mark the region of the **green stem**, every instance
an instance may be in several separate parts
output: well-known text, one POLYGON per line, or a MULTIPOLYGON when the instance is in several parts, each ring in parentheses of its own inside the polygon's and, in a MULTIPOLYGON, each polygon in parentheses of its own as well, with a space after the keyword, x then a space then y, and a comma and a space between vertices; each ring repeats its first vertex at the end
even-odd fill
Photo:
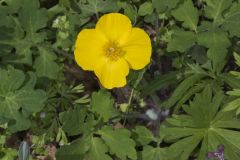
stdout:
POLYGON ((134 87, 131 91, 130 96, 128 102, 128 109, 131 104, 134 92, 134 87))
POLYGON ((95 12, 95 13, 97 20, 99 20, 99 16, 98 12, 95 12))
MULTIPOLYGON (((127 104, 127 108, 126 113, 129 113, 129 111, 133 97, 134 93, 134 87, 131 91, 129 99, 127 104)), ((124 119, 123 126, 125 126, 126 122, 126 118, 127 120, 126 116, 124 119)))

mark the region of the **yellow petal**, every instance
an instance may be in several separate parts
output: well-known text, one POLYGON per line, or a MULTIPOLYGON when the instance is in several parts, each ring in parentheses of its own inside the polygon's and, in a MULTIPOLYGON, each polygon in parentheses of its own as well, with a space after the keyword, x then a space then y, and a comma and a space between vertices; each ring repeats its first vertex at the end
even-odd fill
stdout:
POLYGON ((103 49, 106 42, 105 36, 101 34, 102 33, 94 29, 84 29, 79 33, 75 44, 75 48, 74 53, 75 59, 78 65, 82 67, 84 70, 88 70, 93 71, 94 68, 96 63, 98 62, 99 57, 104 56, 104 51, 103 49))
POLYGON ((123 59, 122 58, 116 61, 112 61, 106 58, 101 58, 103 59, 99 59, 99 62, 94 70, 95 73, 99 79, 101 83, 105 88, 110 89, 114 88, 115 87, 123 87, 125 84, 126 86, 126 76, 128 75, 129 71, 129 67, 127 62, 123 59))
POLYGON ((106 14, 100 18, 96 25, 96 29, 101 31, 110 41, 116 41, 120 44, 122 44, 123 40, 124 42, 131 32, 132 27, 130 19, 126 16, 122 14, 118 13, 109 13, 111 14, 106 14))
POLYGON ((123 50, 127 52, 126 53, 124 56, 124 57, 127 61, 129 63, 130 67, 131 68, 136 70, 144 68, 150 61, 152 49, 151 45, 151 41, 148 35, 144 30, 137 28, 133 28, 131 33, 127 40, 127 41, 123 46, 123 50))

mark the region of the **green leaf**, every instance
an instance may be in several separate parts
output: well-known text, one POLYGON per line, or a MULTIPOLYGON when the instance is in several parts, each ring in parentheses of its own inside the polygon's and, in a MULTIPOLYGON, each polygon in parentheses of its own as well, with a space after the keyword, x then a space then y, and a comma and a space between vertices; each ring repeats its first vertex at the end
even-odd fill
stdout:
POLYGON ((229 73, 222 73, 219 77, 229 86, 233 88, 240 89, 240 82, 238 78, 234 76, 229 73))
POLYGON ((198 11, 193 5, 193 4, 192 0, 186 0, 185 2, 176 9, 172 11, 172 15, 179 21, 181 21, 183 22, 183 26, 189 29, 196 31, 197 27, 198 21, 199 16, 198 11))
POLYGON ((136 142, 143 146, 148 144, 152 141, 155 141, 156 140, 154 136, 153 135, 150 130, 149 130, 145 127, 141 126, 137 126, 134 131, 133 133, 135 134, 133 136, 136 142))
POLYGON ((43 47, 39 47, 39 55, 36 59, 33 66, 36 70, 37 76, 40 77, 46 77, 50 79, 56 79, 60 70, 60 66, 55 62, 56 58, 57 58, 54 52, 49 49, 43 47))
POLYGON ((171 39, 168 44, 167 49, 168 52, 178 51, 180 52, 184 52, 188 49, 193 46, 197 39, 197 37, 195 33, 190 31, 186 31, 179 29, 178 30, 174 30, 173 34, 172 35, 171 39))
MULTIPOLYGON (((207 51, 207 56, 213 61, 214 65, 214 69, 219 68, 218 64, 222 64, 225 62, 223 62, 226 56, 228 51, 227 49, 230 45, 231 44, 228 38, 228 37, 227 33, 220 29, 216 28, 209 28, 211 29, 206 32, 203 32, 198 35, 198 44, 206 47, 209 48, 208 53, 207 51)), ((211 27, 210 25, 209 27, 211 27)))
POLYGON ((191 154, 195 148, 200 142, 202 138, 202 136, 201 134, 197 134, 183 139, 178 141, 178 142, 174 144, 169 147, 167 152, 172 154, 169 155, 170 159, 171 159, 188 160, 191 154), (186 147, 183 147, 184 146, 186 147))
POLYGON ((236 160, 240 158, 240 148, 238 144, 240 132, 234 131, 239 128, 239 120, 235 118, 234 114, 230 112, 223 112, 219 111, 223 103, 224 99, 224 94, 221 92, 213 93, 212 89, 208 85, 200 94, 196 94, 193 101, 189 102, 189 105, 185 105, 183 108, 187 115, 182 114, 180 115, 175 115, 171 118, 167 119, 167 121, 170 125, 163 129, 165 136, 164 140, 167 142, 175 142, 169 148, 167 152, 172 154, 168 155, 173 159, 188 160, 193 153, 197 153, 199 160, 205 160, 208 152, 215 151, 219 145, 225 145, 225 158, 228 159, 236 160), (201 143, 200 148, 196 147, 201 143))
POLYGON ((143 147, 143 151, 141 152, 142 156, 142 159, 140 160, 168 160, 166 152, 166 149, 160 148, 159 147, 155 148, 151 146, 148 145, 143 147))
POLYGON ((0 13, 4 14, 7 13, 16 13, 18 12, 20 8, 22 3, 23 3, 23 0, 17 0, 19 1, 11 0, 4 0, 4 1, 6 5, 1 5, 0 3, 0 13))
POLYGON ((91 141, 91 145, 90 149, 88 153, 88 158, 91 160, 112 160, 112 159, 109 155, 105 154, 108 152, 108 147, 104 143, 102 139, 96 137, 92 137, 91 141))
POLYGON ((84 15, 85 14, 87 16, 93 15, 94 14, 98 15, 98 13, 115 12, 117 12, 119 9, 115 0, 88 0, 88 4, 80 4, 80 7, 84 15))
POLYGON ((184 93, 181 99, 179 100, 178 101, 175 106, 174 109, 174 113, 178 112, 179 110, 185 102, 186 102, 195 94, 203 90, 204 87, 205 89, 205 85, 197 84, 199 85, 194 86, 188 90, 188 91, 184 93))
POLYGON ((180 0, 152 0, 153 7, 155 8, 157 12, 164 12, 168 10, 170 10, 176 7, 179 1, 180 0))
POLYGON ((109 119, 110 118, 115 116, 118 115, 118 111, 114 108, 114 100, 112 98, 110 93, 105 90, 101 90, 97 92, 94 92, 92 95, 91 105, 92 109, 92 110, 98 114, 103 118, 104 122, 108 121, 109 119))
POLYGON ((236 151, 235 152, 234 154, 238 155, 236 157, 240 158, 240 153, 239 155, 240 147, 240 139, 239 137, 240 133, 238 131, 234 131, 226 129, 216 129, 215 133, 216 132, 219 136, 220 135, 223 140, 227 145, 228 143, 229 149, 227 146, 226 148, 226 152, 228 155, 228 150, 236 151))
POLYGON ((206 8, 205 6, 205 11, 206 15, 208 18, 212 18, 213 19, 215 24, 221 24, 223 20, 223 12, 231 6, 232 2, 232 0, 217 0, 219 1, 213 0, 206 0, 207 4, 206 8))
POLYGON ((224 109, 224 111, 228 111, 235 110, 239 108, 240 108, 240 98, 239 98, 235 100, 234 100, 227 104, 227 105, 224 109))
POLYGON ((239 67, 240 65, 240 55, 235 52, 234 53, 235 62, 239 67))
POLYGON ((138 87, 140 83, 143 78, 144 75, 146 71, 146 68, 132 72, 130 72, 130 74, 128 76, 128 84, 132 86, 133 88, 137 88, 138 87))
POLYGON ((5 148, 1 147, 0 150, 0 159, 3 160, 11 160, 16 159, 17 155, 17 150, 9 148, 5 148))
POLYGON ((46 95, 44 91, 40 90, 21 90, 17 92, 15 92, 15 98, 14 98, 16 102, 19 106, 22 106, 22 109, 31 113, 32 111, 32 113, 42 111, 40 110, 44 107, 44 103, 46 100, 46 95))
POLYGON ((60 120, 62 124, 62 129, 66 132, 71 136, 80 134, 88 131, 92 129, 92 128, 95 123, 95 121, 92 115, 88 114, 87 113, 86 109, 79 107, 74 108, 76 109, 66 111, 59 114, 60 120))
POLYGON ((151 15, 153 11, 153 7, 151 2, 146 2, 142 4, 141 4, 138 11, 138 14, 141 16, 151 15))
POLYGON ((40 7, 39 1, 33 0, 35 1, 29 0, 24 0, 20 11, 19 14, 19 20, 21 23, 23 28, 27 33, 27 40, 32 41, 30 42, 38 43, 42 41, 43 41, 43 34, 37 33, 36 32, 45 27, 46 27, 47 19, 47 14, 46 9, 39 9, 40 7))
POLYGON ((75 140, 74 142, 69 145, 62 146, 60 149, 59 148, 56 154, 56 158, 59 160, 64 160, 68 159, 75 160, 84 159, 84 154, 89 150, 90 146, 90 138, 89 136, 87 137, 83 137, 80 139, 75 140))
POLYGON ((203 77, 205 76, 198 74, 194 74, 196 75, 192 75, 184 79, 177 87, 174 91, 170 98, 165 103, 166 107, 171 107, 178 101, 182 98, 185 92, 186 92, 192 87, 203 77))
POLYGON ((142 90, 142 95, 149 95, 155 92, 156 91, 168 86, 173 83, 177 81, 177 75, 180 73, 178 72, 172 72, 168 73, 164 75, 156 76, 156 78, 150 82, 150 83, 143 86, 141 87, 140 85, 141 92, 142 90))
POLYGON ((104 127, 98 132, 101 136, 110 149, 111 153, 115 154, 118 157, 122 160, 126 160, 127 158, 127 157, 132 159, 135 160, 137 159, 137 154, 135 148, 135 143, 130 137, 131 133, 127 130, 122 128, 113 130, 111 127, 104 127))
POLYGON ((136 24, 137 16, 138 18, 137 8, 136 7, 129 4, 125 6, 124 9, 124 14, 130 18, 134 25, 135 22, 136 24))
POLYGON ((31 48, 34 47, 45 40, 46 36, 46 32, 39 31, 42 29, 46 27, 48 18, 47 17, 47 13, 46 9, 40 9, 40 5, 38 0, 22 0, 22 4, 18 4, 22 7, 19 10, 18 15, 18 19, 13 19, 14 16, 8 14, 9 19, 12 19, 13 23, 13 24, 7 27, 12 29, 14 30, 10 33, 8 37, 4 36, 1 35, 0 41, 0 45, 6 45, 16 50, 16 54, 12 54, 10 59, 6 59, 7 62, 23 63, 25 64, 32 65, 32 53, 31 48))
MULTIPOLYGON (((209 32, 203 32, 198 35, 198 42, 199 44, 204 46, 208 48, 226 48, 230 46, 230 42, 228 38, 227 33, 220 29, 216 28, 212 28, 211 30, 211 28, 207 31, 209 32)), ((211 27, 210 25, 209 27, 211 27)))
POLYGON ((230 12, 227 12, 224 16, 223 28, 229 31, 231 35, 240 37, 240 27, 239 29, 240 21, 240 3, 233 3, 229 11, 230 12))
POLYGON ((227 94, 230 95, 236 96, 240 96, 240 89, 233 89, 232 91, 228 91, 227 94))
POLYGON ((46 100, 46 94, 44 91, 40 90, 34 90, 34 88, 30 88, 30 85, 23 83, 28 81, 25 75, 22 71, 10 67, 6 70, 2 69, 0 69, 0 82, 1 80, 0 88, 0 117, 2 117, 9 120, 9 129, 13 132, 14 132, 26 129, 30 126, 30 122, 23 113, 31 113, 38 112, 44 107, 44 103, 46 100), (28 85, 28 87, 25 87, 25 85, 28 85), (21 109, 22 111, 18 110, 21 109))

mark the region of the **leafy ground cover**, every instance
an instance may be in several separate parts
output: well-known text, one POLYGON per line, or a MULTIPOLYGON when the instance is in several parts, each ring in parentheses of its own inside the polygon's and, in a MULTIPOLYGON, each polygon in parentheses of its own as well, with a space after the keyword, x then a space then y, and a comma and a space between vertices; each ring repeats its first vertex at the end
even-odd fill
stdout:
POLYGON ((0 0, 0 159, 7 160, 21 159, 19 160, 45 160, 53 159, 62 160, 180 160, 240 160, 240 154, 240 57, 240 0, 90 0, 0 0), (120 88, 106 89, 97 76, 93 72, 84 70, 78 66, 74 57, 75 43, 79 32, 85 29, 94 28, 101 17, 106 14, 117 12, 123 14, 129 18, 133 26, 140 28, 148 34, 151 40, 152 50, 151 61, 144 69, 130 70, 127 79, 127 84, 120 88))

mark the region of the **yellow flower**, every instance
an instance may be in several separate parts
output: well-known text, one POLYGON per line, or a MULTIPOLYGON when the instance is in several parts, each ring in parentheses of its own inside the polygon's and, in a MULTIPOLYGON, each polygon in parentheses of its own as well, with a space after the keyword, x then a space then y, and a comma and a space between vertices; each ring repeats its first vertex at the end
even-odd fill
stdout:
POLYGON ((111 13, 105 15, 100 18, 96 25, 95 29, 83 29, 78 35, 75 45, 75 49, 74 54, 76 62, 80 66, 85 70, 93 71, 99 79, 101 83, 105 88, 110 89, 117 87, 123 87, 126 83, 126 77, 129 72, 129 68, 136 70, 144 68, 150 61, 151 53, 151 41, 147 33, 143 30, 132 26, 131 22, 128 17, 122 14, 118 13, 111 13))

